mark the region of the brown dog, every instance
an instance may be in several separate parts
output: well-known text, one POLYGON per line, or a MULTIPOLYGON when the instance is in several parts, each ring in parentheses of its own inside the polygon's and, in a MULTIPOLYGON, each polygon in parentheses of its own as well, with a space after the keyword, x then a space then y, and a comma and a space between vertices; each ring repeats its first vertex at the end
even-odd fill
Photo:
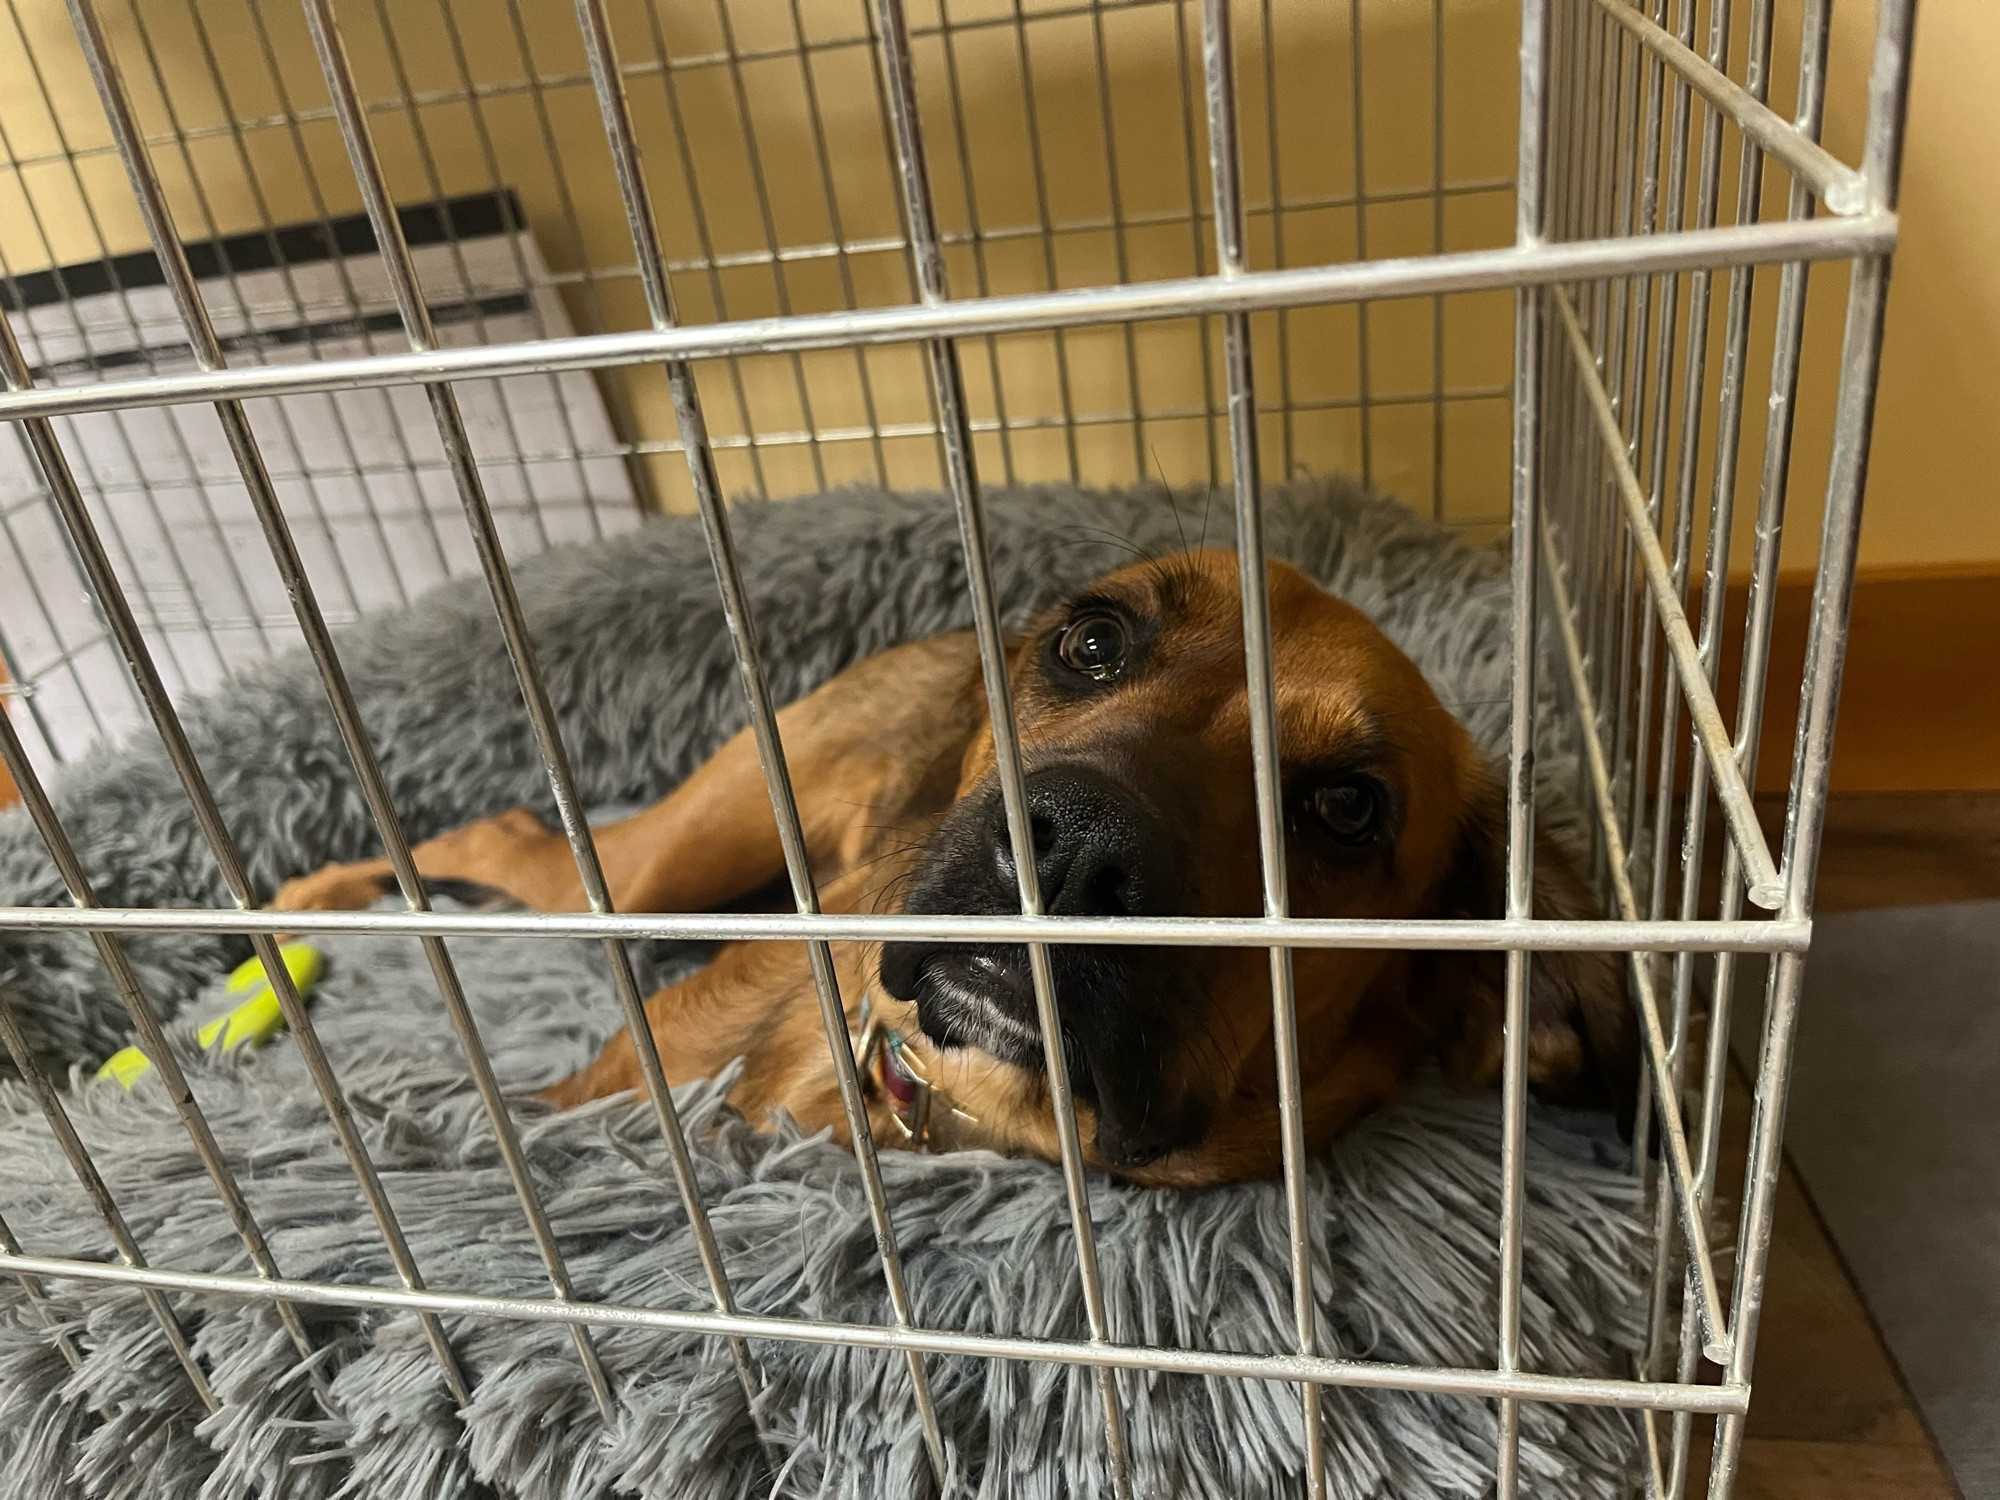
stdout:
MULTIPOLYGON (((1011 662, 1042 893, 1052 915, 1258 915, 1261 895, 1236 556, 1207 551, 1127 568, 1047 613, 1013 646, 1011 662)), ((1283 564, 1272 565, 1270 594, 1292 911, 1310 917, 1477 917, 1501 913, 1505 801, 1478 750, 1414 665, 1359 612, 1283 564)), ((854 665, 778 716, 825 910, 1008 915, 1019 911, 974 641, 964 633, 895 648, 854 665)), ((1200 1185, 1271 1173, 1281 1159, 1267 955, 1262 949, 1065 947, 1050 953, 1088 1160, 1142 1184, 1200 1185)), ((938 943, 834 946, 850 1028, 865 1033, 870 1119, 879 1142, 1058 1156, 1024 949, 938 943)), ((1294 955, 1306 1137, 1315 1146, 1393 1094, 1427 1053, 1463 1082, 1495 1080, 1502 1048, 1500 955, 1312 949, 1294 955)), ((806 1127, 846 1131, 804 944, 744 941, 648 1001, 647 1014, 670 1080, 678 1084, 745 1061, 731 1100, 755 1121, 781 1108, 806 1127)), ((630 912, 701 911, 744 900, 783 877, 782 850, 747 730, 653 808, 597 833, 616 908, 630 912)), ((1544 1095, 1628 1107, 1637 1036, 1618 961, 1608 954, 1544 953, 1532 963, 1530 1077, 1544 1095)), ((519 810, 454 831, 414 851, 425 876, 491 886, 540 911, 584 908, 565 839, 519 810)), ((286 908, 360 908, 390 885, 386 861, 330 867, 284 887, 273 904, 286 908)), ((564 1107, 641 1085, 632 1039, 621 1032, 591 1066, 544 1096, 564 1107)), ((1535 857, 1538 915, 1585 915, 1590 903, 1570 857, 1544 840, 1535 857)))

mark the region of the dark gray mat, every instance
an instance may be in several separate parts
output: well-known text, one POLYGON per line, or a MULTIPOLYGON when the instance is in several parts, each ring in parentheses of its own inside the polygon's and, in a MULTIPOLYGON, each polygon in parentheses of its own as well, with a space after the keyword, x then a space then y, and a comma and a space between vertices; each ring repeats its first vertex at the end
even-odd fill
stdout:
POLYGON ((1840 913, 1818 920, 1808 968, 1787 1134, 1788 1149, 1968 1500, 2000 1500, 2000 1108, 2000 901, 1840 913))
MULTIPOLYGON (((326 1309, 310 1314, 333 1389, 322 1410, 266 1309, 210 1296, 179 1304, 225 1405, 203 1421, 136 1301, 54 1279, 48 1296, 85 1353, 72 1374, 10 1278, 0 1278, 0 1498, 24 1500, 269 1495, 412 1500, 913 1496, 929 1491, 908 1380, 883 1352, 772 1341, 759 1347, 761 1444, 726 1357, 706 1339, 604 1332, 599 1342, 618 1408, 600 1421, 563 1331, 548 1325, 449 1322, 476 1394, 453 1410, 409 1317, 326 1309)), ((1429 1090, 1351 1132, 1314 1160, 1308 1181, 1323 1351, 1461 1366, 1491 1361, 1500 1198, 1497 1100, 1429 1090)), ((660 796, 742 722, 741 699, 699 529, 684 519, 523 564, 518 584, 586 799, 595 805, 660 796)), ((422 963, 401 940, 332 944, 317 1020, 420 1263, 437 1287, 535 1295, 547 1284, 422 963)), ((864 653, 966 623, 956 527, 943 497, 861 491, 735 511, 738 542, 776 693, 789 700, 864 653)), ((460 583, 343 636, 341 650, 401 812, 417 837, 523 801, 548 809, 512 674, 479 584, 460 583)), ((1505 560, 1342 483, 1311 481, 1268 492, 1270 544, 1378 619, 1490 749, 1506 731, 1509 597, 1505 560)), ((1091 1198, 1114 1338, 1193 1347, 1284 1349, 1293 1338, 1284 1193, 1271 1181, 1173 1195, 1092 1179, 1091 1198)), ((884 1155, 918 1323, 1063 1339, 1085 1330, 1059 1171, 1040 1162, 884 1155)), ((882 1323, 887 1306, 852 1158, 825 1141, 751 1132, 698 1085, 683 1092, 698 1170, 741 1306, 757 1312, 882 1323)), ((1640 1209, 1629 1173, 1596 1160, 1610 1128, 1535 1113, 1522 1318, 1525 1367, 1578 1375, 1621 1372, 1642 1334, 1640 1209)), ((186 711, 191 738, 259 881, 372 852, 371 831, 312 675, 294 657, 258 665, 186 711)), ((516 1108, 525 1153, 582 1296, 652 1306, 702 1306, 700 1265, 645 1108, 621 1100, 559 1115, 524 1100, 516 1108)), ((190 1060, 194 1086, 285 1272, 319 1280, 388 1281, 390 1268, 289 1040, 227 1060, 190 1060)), ((931 1362, 955 1493, 1040 1500, 1107 1493, 1093 1377, 1080 1369, 950 1359, 931 1362)), ((1134 1376, 1123 1381, 1137 1469, 1152 1493, 1234 1500, 1304 1493, 1296 1394, 1278 1385, 1134 1376)), ((141 906, 224 900, 215 869, 157 746, 142 739, 72 769, 54 795, 106 902, 141 906)), ((77 1083, 68 1103, 148 1257, 177 1269, 242 1270, 243 1257, 158 1086, 77 1083)), ((1322 1402, 1339 1500, 1474 1500, 1491 1487, 1498 1427, 1493 1403, 1413 1392, 1327 1389, 1322 1402)), ((591 944, 460 942, 453 949, 504 1088, 524 1092, 581 1063, 617 1023, 591 944)), ((1002 491, 989 497, 998 594, 1015 620, 1144 548, 1177 547, 1181 525, 1159 494, 1002 491)), ((125 1022, 88 947, 71 935, 0 935, 0 980, 51 1066, 93 1062, 125 1041, 125 1022)), ((110 1252, 24 1087, 0 1074, 0 1204, 30 1251, 102 1258, 110 1252)), ((1603 1500, 1628 1492, 1635 1428, 1624 1412, 1531 1404, 1522 1411, 1524 1486, 1537 1496, 1603 1500)), ((241 942, 163 938, 129 944, 147 990, 173 1011, 245 955, 241 942)), ((0 902, 60 903, 61 888, 20 814, 0 815, 0 902)), ((1558 784, 1575 764, 1550 703, 1539 765, 1558 784)))

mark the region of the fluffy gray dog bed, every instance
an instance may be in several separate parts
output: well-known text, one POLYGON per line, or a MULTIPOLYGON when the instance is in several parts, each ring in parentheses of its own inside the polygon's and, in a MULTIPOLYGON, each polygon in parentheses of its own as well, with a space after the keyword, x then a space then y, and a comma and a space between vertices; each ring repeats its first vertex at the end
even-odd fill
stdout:
MULTIPOLYGON (((15 1284, 0 1281, 0 1495, 731 1496, 768 1493, 898 1497, 932 1488, 901 1356, 772 1342, 755 1346, 763 1440, 716 1340, 627 1331, 598 1333, 618 1412, 602 1422, 562 1328, 490 1321, 446 1324, 476 1385, 470 1408, 454 1411, 411 1317, 305 1308, 332 1384, 326 1409, 267 1307, 218 1298, 177 1299, 225 1409, 205 1420, 136 1297, 70 1282, 45 1289, 86 1355, 71 1373, 15 1284)), ((1311 1168, 1323 1353, 1467 1366, 1491 1363, 1498 1206, 1497 1102, 1426 1087, 1339 1139, 1311 1168)), ((743 711, 700 534, 681 520, 522 565, 519 582, 586 796, 599 807, 657 798, 743 722, 743 711)), ((414 941, 333 940, 314 1012, 429 1283, 439 1288, 542 1297, 548 1286, 414 941)), ((859 491, 735 513, 773 688, 790 699, 864 653, 968 623, 954 525, 941 498, 859 491)), ((519 803, 551 809, 484 589, 473 582, 349 633, 342 652, 408 826, 417 837, 519 803)), ((1504 734, 1507 666, 1505 568, 1396 506, 1319 482, 1271 493, 1271 546, 1375 616, 1489 746, 1504 734)), ((244 1271, 247 1261, 159 1087, 89 1083, 89 1068, 127 1040, 123 1015, 83 941, 15 933, 0 937, 0 978, 50 1066, 71 1071, 70 1109, 150 1259, 173 1268, 244 1271)), ((919 1321, 930 1326, 1063 1338, 1085 1334, 1059 1173, 1040 1163, 888 1153, 883 1160, 919 1321)), ((852 1158, 822 1139, 754 1133, 703 1085, 681 1097, 738 1302, 753 1312, 884 1322, 890 1317, 852 1158)), ((1093 1180, 1091 1192, 1115 1339, 1278 1352, 1291 1324, 1282 1193, 1271 1183, 1170 1194, 1093 1180)), ((1531 1133, 1523 1343, 1530 1369, 1619 1373, 1639 1339, 1638 1204, 1602 1123, 1537 1111, 1531 1133)), ((371 852, 371 829, 311 671, 298 658, 256 666, 185 713, 192 738, 260 882, 371 852)), ((515 1116, 581 1296, 662 1307, 706 1306, 699 1266, 647 1109, 626 1099, 559 1116, 523 1100, 515 1116)), ((394 1275, 292 1046, 283 1039, 259 1051, 190 1063, 199 1096, 289 1277, 392 1284, 394 1275)), ((929 1365, 960 1494, 1049 1497, 1108 1493, 1094 1378, 1067 1368, 936 1358, 929 1365)), ((1299 1493, 1303 1463, 1294 1390, 1268 1383, 1122 1374, 1136 1474, 1148 1493, 1240 1497, 1299 1493)), ((106 750, 62 779, 57 801, 107 904, 225 903, 220 880, 157 745, 106 750)), ((593 945, 512 940, 453 945, 504 1084, 521 1095, 579 1066, 618 1023, 593 945)), ((1328 1389, 1324 1402, 1337 1496, 1477 1496, 1490 1486, 1497 1426, 1490 1402, 1328 1389)), ((1145 548, 1171 551, 1182 535, 1163 497, 1046 489, 991 497, 999 592, 1016 619, 1145 548)), ((111 1258, 111 1248, 20 1082, 0 1080, 0 1208, 28 1253, 111 1258)), ((1537 1495, 1608 1496, 1625 1490, 1634 1428, 1617 1412, 1527 1407, 1523 1463, 1537 1495)), ((169 1012, 203 1008, 202 990, 248 952, 229 939, 155 938, 131 944, 149 993, 169 1012)), ((63 904, 54 874, 19 814, 0 819, 0 903, 63 904)), ((655 979, 699 958, 659 944, 644 955, 655 979)), ((1192 534, 1202 498, 1178 504, 1192 534)), ((1220 501, 1208 534, 1229 541, 1220 501)))

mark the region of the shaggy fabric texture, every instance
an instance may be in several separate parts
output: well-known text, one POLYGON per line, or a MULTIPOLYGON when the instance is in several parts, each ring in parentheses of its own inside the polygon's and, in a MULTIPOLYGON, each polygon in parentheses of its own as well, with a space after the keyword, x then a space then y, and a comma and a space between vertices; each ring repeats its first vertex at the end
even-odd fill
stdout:
MULTIPOLYGON (((410 1316, 307 1308, 331 1399, 316 1394, 269 1308, 217 1297, 175 1299, 225 1407, 205 1420, 137 1297, 61 1281, 44 1291, 85 1356, 73 1373, 17 1285, 0 1282, 0 1495, 599 1495, 913 1495, 933 1488, 900 1355, 777 1342, 752 1346, 761 1392, 754 1415, 717 1340, 628 1330, 594 1334, 618 1400, 606 1423, 559 1326, 447 1320, 476 1392, 455 1411, 410 1316)), ((1338 1140, 1310 1169, 1322 1352, 1381 1360, 1490 1365, 1499 1196, 1497 1103, 1428 1085, 1338 1140)), ((597 807, 656 799, 742 723, 743 711, 701 536, 691 522, 661 522, 613 545, 552 553, 520 567, 519 583, 585 796, 597 807)), ((314 1014, 430 1285, 542 1297, 548 1285, 416 943, 333 940, 314 1014)), ((856 492, 736 511, 737 533, 775 692, 791 699, 863 654, 968 623, 954 523, 940 497, 856 492)), ((417 837, 517 804, 552 810, 484 589, 474 581, 347 634, 342 654, 408 828, 417 837)), ((71 1079, 66 1103, 151 1260, 175 1268, 246 1271, 246 1257, 156 1081, 129 1095, 86 1070, 127 1040, 125 1018, 86 943, 68 936, 0 935, 0 980, 45 1062, 71 1079)), ((1490 748, 1505 733, 1507 588, 1503 566, 1392 504, 1319 481, 1270 493, 1270 546, 1377 618, 1490 748)), ((886 1322, 890 1315, 852 1157, 822 1139, 752 1131, 703 1084, 680 1096, 716 1229, 743 1308, 781 1315, 886 1322)), ((1042 1163, 888 1153, 882 1159, 920 1323, 1059 1339, 1086 1335, 1059 1173, 1042 1163)), ((1174 1194, 1091 1181, 1113 1338, 1176 1346, 1282 1351, 1291 1325, 1283 1193, 1271 1183, 1174 1194)), ((1569 1373, 1621 1372, 1640 1337, 1638 1202, 1604 1122, 1537 1110, 1531 1129, 1523 1339, 1527 1367, 1569 1373)), ((260 883, 374 851, 367 816, 310 668, 293 657, 257 666, 184 713, 195 747, 260 883)), ((514 1115, 581 1297, 699 1309, 707 1289, 648 1109, 627 1098, 560 1115, 522 1099, 514 1115)), ((288 1277, 393 1284, 393 1273, 294 1048, 283 1041, 231 1059, 188 1057, 197 1092, 288 1277)), ((928 1361, 958 1492, 1004 1497, 1109 1494, 1094 1376, 1071 1369, 941 1357, 928 1361)), ((1225 1496, 1297 1494, 1304 1462, 1294 1390, 1263 1383, 1121 1374, 1136 1473, 1146 1492, 1225 1496)), ((223 904, 221 880, 157 744, 105 751, 61 780, 58 806, 108 905, 223 904)), ((591 943, 506 940, 451 945, 504 1085, 521 1096, 585 1062, 619 1022, 599 954, 591 943)), ((995 493, 990 500, 998 590, 1017 620, 1142 549, 1169 552, 1201 526, 1202 498, 1050 489, 995 493)), ((1324 1391, 1334 1490, 1340 1497, 1479 1495, 1490 1485, 1496 1433, 1492 1404, 1401 1392, 1324 1391)), ((110 1258, 112 1249, 22 1084, 0 1080, 0 1209, 28 1253, 110 1258)), ((1599 1497, 1626 1489, 1634 1427, 1620 1412, 1526 1407, 1523 1462, 1536 1493, 1599 1497)), ((237 940, 175 937, 129 943, 150 996, 167 1012, 208 1011, 213 978, 248 953, 237 940)), ((0 903, 65 901, 31 828, 0 817, 0 903)), ((652 944, 649 978, 683 972, 699 953, 652 944)), ((1560 780, 1567 747, 1550 743, 1542 764, 1560 780)), ((1205 517, 1210 541, 1229 544, 1225 515, 1205 517)))

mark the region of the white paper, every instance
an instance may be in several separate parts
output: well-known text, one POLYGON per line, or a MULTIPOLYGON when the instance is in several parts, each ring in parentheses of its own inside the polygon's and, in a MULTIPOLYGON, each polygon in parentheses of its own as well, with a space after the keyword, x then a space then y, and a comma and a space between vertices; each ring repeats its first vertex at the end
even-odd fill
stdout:
MULTIPOLYGON (((192 404, 58 419, 59 438, 162 673, 176 697, 214 687, 231 670, 301 638, 214 409, 192 404)), ((249 402, 250 420, 323 611, 335 626, 410 600, 446 578, 478 572, 467 524, 421 387, 293 396, 249 402)), ((123 667, 110 645, 25 440, 14 425, 0 444, 0 638, 18 690, 7 700, 37 762, 72 759, 106 735, 117 737, 146 722, 123 667)), ((638 518, 635 490, 595 379, 587 372, 462 382, 454 386, 509 558, 632 528, 638 518)), ((407 349, 381 261, 373 253, 204 281, 200 287, 231 365, 278 363, 407 349)), ((517 342, 574 331, 531 235, 521 232, 418 247, 413 252, 440 341, 448 345, 517 342)), ((12 321, 39 384, 76 384, 193 368, 169 291, 143 287, 33 307, 12 321)))

